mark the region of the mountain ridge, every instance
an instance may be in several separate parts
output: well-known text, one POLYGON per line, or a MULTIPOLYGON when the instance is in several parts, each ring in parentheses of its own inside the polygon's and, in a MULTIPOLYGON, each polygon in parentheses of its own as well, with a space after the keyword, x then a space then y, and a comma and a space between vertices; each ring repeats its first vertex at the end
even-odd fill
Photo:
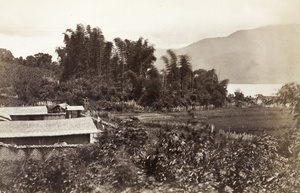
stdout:
MULTIPOLYGON (((293 24, 291 25, 265 26, 252 29, 239 30, 225 37, 206 38, 193 43, 185 47, 174 50, 177 55, 188 54, 191 58, 191 62, 193 70, 200 69, 204 69, 208 70, 214 68, 220 76, 220 79, 229 79, 231 83, 248 84, 256 84, 261 83, 268 84, 272 84, 292 82, 296 82, 300 81, 298 74, 300 73, 300 44, 300 24, 293 24)), ((160 58, 161 56, 167 54, 160 50, 159 53, 156 53, 157 61, 155 65, 158 69, 162 69, 164 65, 160 58)))

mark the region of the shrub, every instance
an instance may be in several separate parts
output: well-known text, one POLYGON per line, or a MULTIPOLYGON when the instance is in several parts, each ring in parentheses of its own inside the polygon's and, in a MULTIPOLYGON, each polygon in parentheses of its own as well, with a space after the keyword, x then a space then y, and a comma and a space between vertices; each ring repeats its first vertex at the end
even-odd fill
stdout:
POLYGON ((0 190, 10 192, 89 192, 93 191, 112 192, 135 192, 145 188, 163 192, 170 191, 205 192, 257 192, 261 191, 276 192, 296 192, 300 187, 300 164, 298 156, 300 150, 298 141, 299 133, 296 129, 291 137, 295 142, 290 144, 290 149, 296 155, 289 158, 284 158, 277 154, 278 144, 276 140, 265 134, 261 136, 252 136, 219 131, 219 132, 212 131, 206 126, 195 126, 171 123, 167 124, 147 124, 152 127, 146 128, 135 118, 122 121, 118 129, 106 129, 99 137, 97 143, 82 146, 72 150, 59 150, 51 151, 45 160, 30 159, 1 162, 1 182, 0 190))

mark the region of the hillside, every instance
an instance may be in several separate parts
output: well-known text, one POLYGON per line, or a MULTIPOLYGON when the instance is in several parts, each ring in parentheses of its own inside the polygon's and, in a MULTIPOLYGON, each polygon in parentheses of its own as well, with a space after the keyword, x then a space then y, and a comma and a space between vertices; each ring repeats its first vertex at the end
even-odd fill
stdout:
POLYGON ((58 80, 57 74, 53 70, 36 67, 33 67, 21 65, 14 62, 6 62, 0 61, 0 105, 9 106, 17 106, 26 104, 30 104, 37 101, 42 100, 50 95, 49 93, 54 92, 54 89, 50 89, 49 85, 54 82, 58 80))
MULTIPOLYGON (((226 37, 210 38, 201 40, 181 49, 175 50, 178 55, 183 54, 189 54, 192 60, 192 66, 194 70, 199 68, 208 69, 216 69, 221 79, 230 79, 230 83, 283 83, 295 81, 299 81, 300 64, 300 25, 284 25, 280 26, 270 26, 247 30, 240 30, 226 37)), ((160 58, 163 52, 161 49, 156 54, 157 59, 158 59, 155 65, 160 69, 162 69, 164 65, 160 58)))
POLYGON ((49 79, 53 80, 53 81, 58 79, 54 72, 48 69, 44 69, 36 67, 33 67, 16 64, 12 62, 6 62, 0 61, 0 89, 2 89, 8 87, 12 87, 15 82, 20 80, 21 78, 22 80, 27 78, 28 80, 35 76, 39 75, 45 79, 49 79))

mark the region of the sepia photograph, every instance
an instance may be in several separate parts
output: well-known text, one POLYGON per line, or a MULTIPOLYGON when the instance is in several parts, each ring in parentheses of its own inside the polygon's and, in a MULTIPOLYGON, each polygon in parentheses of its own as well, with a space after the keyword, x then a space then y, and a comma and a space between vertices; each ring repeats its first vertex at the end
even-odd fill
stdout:
POLYGON ((0 0, 0 193, 205 193, 291 193, 300 192, 300 1, 295 0, 0 0))

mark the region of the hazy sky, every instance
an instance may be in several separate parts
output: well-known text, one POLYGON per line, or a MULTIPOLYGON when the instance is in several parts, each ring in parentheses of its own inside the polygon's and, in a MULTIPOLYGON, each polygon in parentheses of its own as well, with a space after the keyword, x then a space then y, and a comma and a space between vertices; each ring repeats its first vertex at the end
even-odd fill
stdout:
POLYGON ((154 44, 156 49, 163 48, 179 48, 205 38, 221 36, 226 36, 239 29, 246 29, 269 25, 300 23, 300 15, 299 11, 300 5, 300 0, 79 0, 0 0, 0 48, 5 48, 11 51, 15 57, 33 55, 39 52, 48 53, 54 56, 56 61, 55 48, 59 46, 63 46, 63 37, 62 33, 68 28, 75 29, 77 23, 81 23, 85 25, 89 24, 93 27, 99 27, 103 32, 106 39, 110 41, 117 37, 124 39, 136 40, 140 37, 148 39, 150 43, 154 44))

